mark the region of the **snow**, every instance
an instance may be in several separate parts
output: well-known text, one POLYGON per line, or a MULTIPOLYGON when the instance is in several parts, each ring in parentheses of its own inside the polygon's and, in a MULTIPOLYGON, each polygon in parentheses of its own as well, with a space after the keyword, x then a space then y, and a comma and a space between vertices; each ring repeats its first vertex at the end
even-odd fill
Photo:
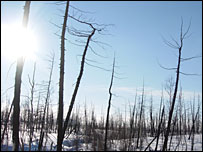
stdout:
MULTIPOLYGON (((96 146, 95 150, 92 143, 85 143, 85 136, 80 133, 79 135, 72 133, 69 137, 64 139, 63 144, 63 150, 66 151, 89 151, 98 150, 96 146)), ((176 150, 177 151, 191 151, 192 138, 188 139, 189 135, 183 135, 180 141, 180 136, 173 136, 172 143, 170 149, 172 151, 176 150)), ((45 137, 43 145, 45 145, 42 150, 45 151, 56 151, 57 138, 57 134, 55 133, 48 133, 47 139, 47 143, 45 137)), ((120 151, 124 149, 125 144, 125 142, 127 147, 128 145, 128 139, 124 140, 112 140, 107 143, 112 145, 110 150, 116 151, 120 151)), ((136 138, 132 139, 131 143, 130 151, 143 151, 152 140, 155 137, 146 137, 148 138, 144 138, 142 147, 135 148, 136 143, 137 139, 136 138)), ((13 131, 9 130, 8 137, 8 139, 6 135, 4 138, 4 142, 2 146, 1 147, 1 151, 11 151, 12 149, 12 132, 13 131)), ((202 151, 202 134, 195 134, 194 139, 194 146, 193 150, 196 151, 202 151)), ((24 151, 29 151, 29 136, 28 132, 24 131, 24 133, 20 133, 20 144, 22 139, 24 143, 24 151)), ((33 140, 31 148, 32 151, 36 151, 38 150, 38 146, 39 136, 40 136, 39 132, 34 132, 33 140)), ((147 150, 147 151, 152 150, 154 150, 156 145, 156 139, 150 146, 147 150)), ((163 139, 161 135, 159 139, 158 150, 162 147, 163 143, 163 139)), ((169 138, 168 144, 169 146, 171 136, 170 138, 170 135, 169 138)), ((20 151, 23 149, 19 149, 20 151)))

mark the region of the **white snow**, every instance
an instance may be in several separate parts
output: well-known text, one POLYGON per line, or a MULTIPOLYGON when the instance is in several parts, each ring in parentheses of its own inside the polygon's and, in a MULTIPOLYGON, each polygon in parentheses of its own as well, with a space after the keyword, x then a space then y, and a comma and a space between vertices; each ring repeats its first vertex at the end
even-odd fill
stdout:
MULTIPOLYGON (((92 151, 94 150, 92 144, 93 143, 85 143, 84 135, 80 134, 81 135, 76 135, 72 133, 67 139, 64 139, 63 144, 63 150, 66 151, 92 151)), ((191 151, 192 138, 191 137, 189 141, 188 139, 188 135, 183 135, 180 141, 180 136, 173 136, 172 142, 170 150, 172 151, 176 150, 177 151, 191 151)), ((46 142, 46 146, 44 146, 42 150, 45 151, 56 151, 57 138, 57 134, 55 133, 48 133, 47 143, 45 137, 43 145, 45 145, 45 141, 46 142), (52 143, 52 147, 51 149, 51 145, 52 143)), ((111 148, 110 150, 116 151, 120 151, 124 148, 125 142, 127 147, 128 145, 128 139, 124 140, 110 140, 109 145, 111 141, 111 148)), ((155 137, 148 137, 143 140, 143 146, 136 149, 135 147, 137 139, 136 138, 132 139, 130 151, 139 151, 143 151, 152 140, 155 137)), ((4 142, 2 146, 1 147, 1 151, 11 151, 13 143, 12 142, 12 132, 10 129, 8 135, 8 139, 7 141, 7 136, 4 137, 4 142)), ((194 139, 194 146, 193 150, 196 151, 202 151, 202 134, 195 134, 194 139)), ((22 139, 24 143, 24 151, 29 151, 29 135, 25 130, 24 133, 20 133, 20 144, 22 139)), ((33 151, 37 151, 38 149, 38 143, 40 134, 35 132, 34 133, 33 140, 31 150, 33 151)), ((147 150, 147 151, 152 150, 154 150, 156 145, 156 139, 150 146, 147 150)), ((163 139, 161 135, 159 139, 158 149, 159 151, 163 144, 163 139)), ((170 136, 169 139, 168 144, 169 146, 170 140, 170 136)), ((20 151, 23 149, 19 149, 20 151)))

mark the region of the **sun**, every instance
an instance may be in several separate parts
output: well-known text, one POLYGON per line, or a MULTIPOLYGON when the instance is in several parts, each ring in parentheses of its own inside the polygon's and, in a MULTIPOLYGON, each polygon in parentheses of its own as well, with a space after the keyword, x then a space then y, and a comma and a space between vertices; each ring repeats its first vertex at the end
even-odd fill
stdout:
POLYGON ((2 25, 1 34, 1 39, 2 47, 1 45, 2 55, 3 55, 7 58, 12 60, 16 60, 20 57, 24 57, 25 59, 34 60, 36 59, 36 54, 35 54, 38 48, 37 45, 37 40, 33 32, 29 29, 24 28, 20 25, 16 24, 14 25, 2 25))

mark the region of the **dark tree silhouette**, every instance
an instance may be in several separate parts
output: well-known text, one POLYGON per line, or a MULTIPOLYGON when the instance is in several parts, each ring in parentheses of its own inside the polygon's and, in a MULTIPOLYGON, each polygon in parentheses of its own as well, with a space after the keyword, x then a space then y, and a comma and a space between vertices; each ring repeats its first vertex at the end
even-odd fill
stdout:
MULTIPOLYGON (((13 101, 14 108, 13 113, 13 149, 14 151, 18 151, 19 145, 19 127, 20 109, 20 103, 21 85, 21 80, 23 69, 24 63, 24 59, 25 58, 21 57, 17 59, 17 64, 15 78, 14 98, 13 101)), ((22 23, 24 28, 26 28, 28 23, 29 16, 30 6, 31 1, 26 1, 25 4, 24 8, 24 12, 23 23, 22 23)))
POLYGON ((31 113, 30 116, 31 114, 30 119, 30 136, 29 147, 29 151, 31 151, 31 147, 33 134, 34 130, 33 117, 33 103, 35 88, 35 77, 36 65, 36 61, 34 65, 33 78, 31 83, 29 76, 28 79, 29 77, 29 82, 31 86, 31 96, 30 100, 31 108, 31 113))
POLYGON ((194 57, 186 59, 181 58, 182 51, 183 45, 183 40, 187 38, 188 36, 188 34, 190 27, 191 24, 190 23, 185 33, 183 33, 183 20, 181 17, 181 22, 180 39, 180 43, 179 43, 175 40, 174 39, 172 40, 176 43, 174 44, 170 43, 172 42, 165 41, 166 44, 172 48, 177 49, 178 49, 178 59, 177 68, 165 68, 165 69, 169 70, 173 70, 175 69, 176 71, 176 78, 175 87, 173 95, 172 102, 169 113, 169 117, 166 131, 165 136, 163 147, 163 151, 165 151, 167 150, 168 136, 169 136, 171 123, 174 109, 175 105, 176 98, 178 90, 179 75, 181 74, 188 75, 196 75, 194 74, 187 74, 180 71, 180 66, 182 61, 190 60, 191 59, 196 58, 194 57))
POLYGON ((59 99, 58 116, 58 127, 57 144, 57 151, 61 151, 62 149, 62 143, 63 137, 62 133, 63 125, 63 96, 64 80, 64 64, 65 60, 64 62, 65 54, 65 36, 67 21, 68 17, 69 1, 67 1, 66 6, 64 20, 62 29, 61 40, 61 53, 60 66, 60 70, 59 87, 59 99))
POLYGON ((59 139, 61 139, 60 143, 61 145, 64 138, 65 132, 68 125, 68 124, 71 114, 75 100, 77 93, 80 83, 83 73, 84 70, 85 58, 87 51, 89 43, 96 30, 91 24, 89 24, 93 29, 91 33, 88 37, 84 51, 82 57, 81 65, 79 75, 77 79, 76 85, 72 96, 68 112, 65 120, 64 125, 62 132, 62 138, 59 139))
POLYGON ((61 144, 56 146, 59 146, 59 150, 61 150, 62 146, 62 144, 68 125, 71 115, 71 114, 74 104, 77 94, 83 74, 85 65, 85 63, 87 64, 86 60, 86 56, 87 52, 90 47, 89 45, 92 40, 93 42, 92 38, 96 31, 101 34, 100 32, 105 29, 104 28, 108 25, 101 25, 94 23, 90 23, 85 21, 81 21, 81 20, 69 15, 69 17, 77 22, 78 22, 82 24, 87 25, 93 30, 91 31, 82 31, 75 29, 71 31, 71 34, 78 37, 87 37, 87 39, 83 53, 82 58, 79 74, 76 82, 69 107, 63 127, 60 140, 62 140, 58 143, 61 144), (97 28, 96 28, 92 25, 95 25, 99 27, 97 28), (102 28, 99 28, 100 27, 102 28))
POLYGON ((104 151, 107 151, 107 141, 108 135, 109 121, 109 116, 111 104, 112 93, 111 90, 113 83, 114 75, 115 61, 115 55, 114 57, 113 64, 112 73, 110 85, 109 90, 109 98, 107 112, 106 123, 105 138, 104 147, 104 151))
POLYGON ((43 114, 41 124, 42 122, 40 133, 40 137, 39 141, 38 150, 41 151, 43 145, 44 133, 44 128, 45 120, 46 112, 49 100, 50 100, 50 95, 52 76, 54 64, 54 60, 55 56, 54 54, 50 57, 51 59, 49 60, 51 64, 50 67, 50 71, 48 83, 47 87, 47 91, 45 101, 45 105, 43 110, 43 114))

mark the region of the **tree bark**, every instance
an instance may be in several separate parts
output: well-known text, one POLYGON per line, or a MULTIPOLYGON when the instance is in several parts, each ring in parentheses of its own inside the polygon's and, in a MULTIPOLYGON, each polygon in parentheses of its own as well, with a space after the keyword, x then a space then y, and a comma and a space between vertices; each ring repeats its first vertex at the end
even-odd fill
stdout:
POLYGON ((179 52, 178 61, 176 78, 175 88, 173 96, 171 108, 169 114, 169 118, 166 132, 165 137, 163 148, 163 151, 167 150, 168 137, 169 135, 171 123, 173 112, 175 104, 177 92, 178 90, 178 85, 179 79, 180 69, 181 57, 181 53, 183 44, 182 29, 182 24, 181 26, 181 36, 180 38, 181 42, 181 46, 179 48, 179 52))
POLYGON ((60 67, 60 71, 59 88, 59 99, 58 116, 58 128, 57 145, 57 151, 61 151, 62 149, 62 141, 63 135, 62 131, 63 127, 63 96, 64 80, 64 64, 65 60, 64 62, 65 54, 65 35, 67 22, 68 14, 69 5, 69 1, 67 1, 65 13, 63 27, 62 26, 61 43, 61 52, 60 67))
MULTIPOLYGON (((15 78, 15 83, 14 96, 13 103, 14 107, 13 116, 13 149, 14 151, 18 151, 19 149, 19 127, 20 109, 20 101, 21 85, 21 81, 23 69, 24 63, 24 59, 25 58, 21 57, 17 59, 17 64, 15 78)), ((29 15, 30 5, 31 1, 26 1, 25 3, 24 12, 23 23, 23 27, 26 28, 28 23, 29 15)))
POLYGON ((64 138, 65 132, 67 128, 68 124, 71 114, 75 100, 77 93, 80 83, 83 73, 84 70, 85 58, 89 44, 90 41, 95 32, 96 28, 95 30, 94 28, 92 32, 88 37, 84 51, 82 57, 81 65, 80 70, 79 76, 78 76, 76 84, 71 100, 69 108, 64 124, 63 130, 61 131, 62 133, 62 137, 60 143, 62 148, 62 143, 64 138))
POLYGON ((107 138, 108 134, 109 121, 109 117, 111 102, 112 94, 111 90, 113 83, 114 74, 115 62, 115 56, 114 58, 113 65, 112 74, 109 90, 109 99, 107 113, 106 124, 105 139, 104 147, 104 151, 107 151, 107 140, 108 136, 107 138))

